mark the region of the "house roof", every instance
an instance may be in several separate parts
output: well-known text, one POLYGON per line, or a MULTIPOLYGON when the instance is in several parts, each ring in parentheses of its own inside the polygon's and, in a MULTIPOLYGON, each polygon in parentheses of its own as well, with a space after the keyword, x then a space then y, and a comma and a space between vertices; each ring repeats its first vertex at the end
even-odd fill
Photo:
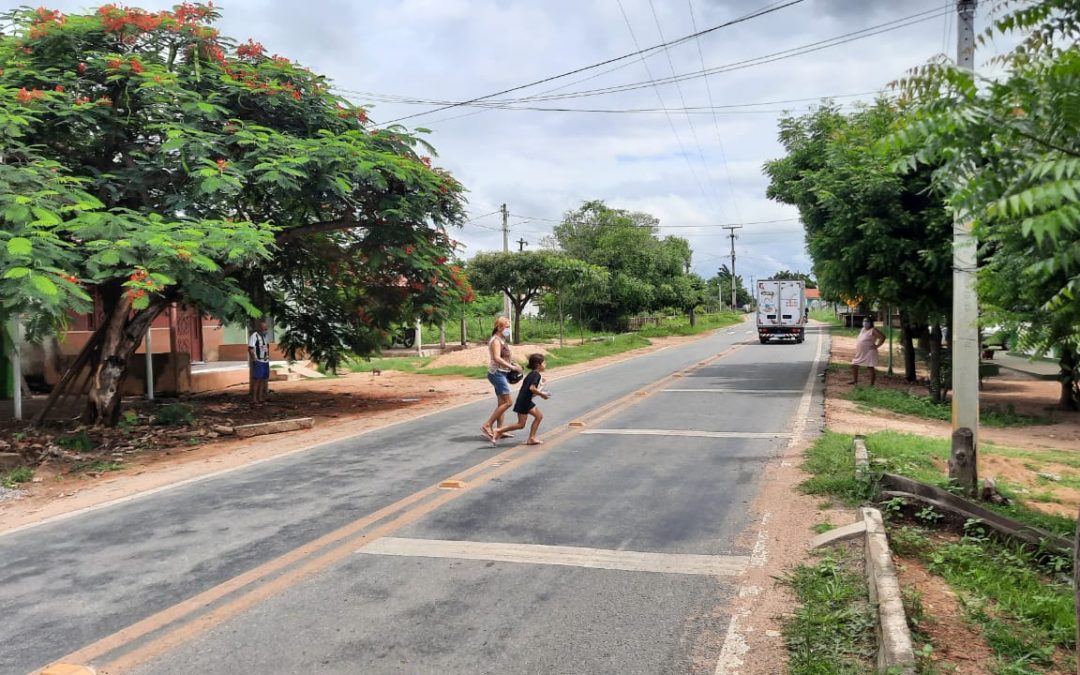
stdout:
POLYGON ((820 299, 820 293, 819 289, 815 289, 807 288, 805 291, 805 297, 808 299, 820 299))

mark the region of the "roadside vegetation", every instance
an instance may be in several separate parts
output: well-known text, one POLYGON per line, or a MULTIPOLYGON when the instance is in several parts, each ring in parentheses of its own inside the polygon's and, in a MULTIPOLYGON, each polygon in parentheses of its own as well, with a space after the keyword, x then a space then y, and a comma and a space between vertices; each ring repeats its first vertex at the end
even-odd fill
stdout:
POLYGON ((783 635, 789 652, 788 672, 792 675, 860 675, 873 671, 876 648, 874 637, 876 612, 869 600, 862 567, 862 559, 856 544, 838 546, 822 553, 814 561, 798 566, 779 580, 790 588, 800 604, 784 625, 783 635))
MULTIPOLYGON (((548 348, 547 364, 549 368, 565 367, 646 347, 652 344, 648 338, 695 335, 737 324, 743 320, 743 314, 733 312, 699 315, 692 326, 686 316, 663 317, 658 325, 648 325, 635 332, 619 334, 606 334, 589 331, 586 338, 567 340, 565 346, 548 348)), ((435 376, 462 376, 476 378, 485 378, 487 371, 485 366, 434 366, 435 357, 387 357, 367 359, 355 358, 346 363, 350 372, 394 371, 435 376)), ((552 342, 558 339, 558 324, 533 317, 524 317, 520 330, 525 342, 552 342)), ((454 333, 447 329, 447 343, 452 345, 455 339, 460 340, 460 328, 454 333)), ((526 354, 517 354, 518 361, 525 363, 526 354)))
MULTIPOLYGON (((978 521, 968 521, 959 534, 938 529, 945 516, 930 506, 911 508, 896 498, 880 505, 888 527, 891 544, 896 555, 920 561, 930 572, 941 577, 959 597, 965 620, 982 634, 998 660, 993 672, 1006 674, 1071 672, 1075 646, 1075 621, 1069 559, 1006 543, 993 537, 978 521)), ((812 475, 801 487, 806 493, 822 495, 853 506, 875 500, 877 489, 875 478, 855 479, 851 435, 828 432, 807 451, 803 469, 812 475)), ((868 434, 865 441, 877 474, 888 471, 947 488, 940 466, 949 456, 949 441, 891 432, 868 434)), ((1011 505, 982 504, 1013 519, 1064 537, 1073 537, 1076 525, 1073 519, 1041 512, 1031 504, 1038 501, 1027 487, 999 482, 999 490, 1012 501, 1011 505)), ((1079 469, 1067 479, 1080 483, 1080 458, 1073 453, 1013 450, 984 444, 979 448, 984 458, 997 457, 1023 461, 1035 471, 1047 462, 1079 469)), ((789 623, 788 633, 804 613, 826 612, 820 597, 797 592, 805 607, 789 623)), ((922 672, 937 672, 928 656, 934 649, 927 641, 922 661, 922 672)), ((859 634, 849 637, 849 649, 858 650, 864 636, 859 634)), ((802 658, 795 644, 791 649, 792 661, 802 658)), ((922 614, 922 606, 912 606, 909 610, 922 614)), ((795 671, 791 672, 840 672, 844 670, 795 671)), ((803 577, 810 572, 797 570, 803 577)))
MULTIPOLYGON (((951 420, 951 408, 948 402, 940 402, 927 395, 920 395, 894 389, 867 387, 856 387, 843 396, 847 399, 868 406, 924 419, 946 421, 951 420)), ((1017 414, 1012 405, 1002 408, 983 408, 980 413, 980 423, 990 427, 1015 427, 1053 423, 1052 417, 1017 414)))

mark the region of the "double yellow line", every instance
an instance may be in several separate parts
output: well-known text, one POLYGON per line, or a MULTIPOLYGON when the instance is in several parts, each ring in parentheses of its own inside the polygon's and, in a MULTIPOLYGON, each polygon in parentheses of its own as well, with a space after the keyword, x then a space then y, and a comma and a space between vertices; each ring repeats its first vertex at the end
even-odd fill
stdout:
POLYGON ((97 671, 103 675, 121 673, 194 639, 208 630, 346 558, 366 543, 388 535, 420 519, 465 493, 517 468, 578 435, 582 430, 632 406, 665 387, 673 380, 727 356, 750 343, 738 343, 703 361, 665 377, 644 388, 596 408, 585 418, 560 427, 540 446, 518 445, 322 536, 306 544, 105 637, 63 657, 54 663, 89 664, 111 656, 97 671), (439 483, 463 483, 464 489, 444 490, 439 483))

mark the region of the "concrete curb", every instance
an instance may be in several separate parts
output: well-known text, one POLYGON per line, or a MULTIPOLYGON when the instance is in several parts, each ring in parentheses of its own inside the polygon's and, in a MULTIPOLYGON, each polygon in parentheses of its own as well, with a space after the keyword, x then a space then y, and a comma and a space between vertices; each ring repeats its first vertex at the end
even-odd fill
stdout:
POLYGON ((915 659, 911 636, 907 623, 900 588, 880 511, 874 508, 861 508, 861 513, 866 530, 865 545, 865 561, 870 601, 877 606, 878 616, 877 634, 878 640, 878 651, 877 664, 878 672, 893 675, 915 675, 915 659))
MULTIPOLYGON (((909 675, 915 675, 915 659, 911 635, 908 627, 899 584, 893 563, 884 524, 880 511, 875 508, 860 508, 865 536, 865 563, 870 600, 878 609, 878 623, 876 629, 878 641, 877 671, 909 675)), ((856 477, 861 479, 870 476, 870 460, 864 437, 858 435, 853 442, 856 477)))
POLYGON ((861 436, 856 436, 853 443, 855 455, 855 475, 857 479, 862 479, 870 476, 870 463, 868 451, 865 444, 865 438, 861 436))

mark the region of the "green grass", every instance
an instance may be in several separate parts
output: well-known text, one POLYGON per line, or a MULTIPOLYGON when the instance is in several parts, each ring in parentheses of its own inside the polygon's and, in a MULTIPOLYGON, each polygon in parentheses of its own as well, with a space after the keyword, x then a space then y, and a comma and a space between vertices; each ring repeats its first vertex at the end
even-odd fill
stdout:
POLYGON ((649 340, 636 333, 628 333, 597 341, 588 342, 583 345, 575 346, 558 347, 550 350, 547 359, 547 368, 555 368, 572 365, 645 347, 651 344, 649 340))
MULTIPOLYGON (((1075 625, 1072 591, 1067 580, 1054 571, 1066 568, 1070 561, 1055 558, 1036 560, 1036 551, 1025 551, 989 538, 982 528, 972 522, 959 542, 941 542, 931 539, 922 527, 890 527, 890 541, 896 553, 920 558, 960 592, 971 621, 980 626, 1000 661, 997 673, 1042 672, 1031 667, 1051 665, 1056 649, 1073 650, 1075 625)), ((849 504, 862 503, 875 492, 873 482, 855 480, 851 435, 828 432, 807 453, 803 468, 813 475, 801 487, 806 492, 833 496, 849 504)), ((949 441, 892 432, 871 433, 865 438, 872 459, 885 461, 880 468, 945 488, 948 479, 939 467, 949 454, 949 441)), ((1077 524, 1072 519, 1048 515, 1029 508, 1005 484, 998 488, 1013 500, 1011 507, 984 505, 1021 522, 1070 538, 1077 524)), ((983 454, 1042 459, 1041 454, 984 445, 980 448, 983 454)), ((915 516, 925 524, 933 524, 940 516, 926 508, 915 516)), ((887 519, 898 514, 898 504, 887 503, 882 507, 887 519)), ((836 670, 810 670, 804 672, 845 672, 835 665, 836 670)))
POLYGON ((875 652, 874 628, 876 621, 874 609, 869 601, 860 556, 853 553, 854 547, 841 546, 824 553, 817 562, 798 566, 780 580, 792 589, 801 606, 785 620, 783 632, 789 655, 788 672, 794 675, 852 675, 873 672, 873 659, 875 652))
POLYGON ((350 360, 346 366, 350 372, 356 373, 371 372, 375 370, 392 370, 409 373, 414 373, 422 369, 433 361, 434 357, 393 357, 389 358, 358 359, 350 360))
MULTIPOLYGON (((875 495, 877 488, 872 478, 859 480, 854 477, 853 435, 827 432, 807 451, 802 468, 812 476, 800 486, 808 494, 833 496, 851 506, 863 503, 875 495)), ((950 442, 946 439, 931 438, 893 432, 877 432, 866 436, 867 447, 872 459, 883 461, 876 466, 881 470, 905 476, 943 488, 948 487, 948 479, 942 468, 950 453, 950 442)), ((1075 533, 1076 522, 1071 518, 1044 513, 1024 505, 1032 497, 1018 493, 1008 485, 999 482, 998 489, 1013 502, 1008 506, 985 503, 981 505, 1023 523, 1068 538, 1075 533)), ((983 443, 979 450, 984 456, 993 455, 1043 458, 1039 455, 983 443)))
POLYGON ((690 327, 688 317, 684 316, 666 318, 660 326, 647 326, 635 332, 639 335, 647 338, 654 337, 662 337, 678 335, 685 336, 693 335, 742 323, 744 314, 732 312, 721 312, 723 313, 698 315, 695 319, 695 326, 690 327))
MULTIPOLYGON (((855 387, 846 394, 844 398, 869 406, 924 419, 947 421, 951 420, 951 405, 947 402, 935 402, 929 396, 915 395, 902 390, 870 387, 855 387)), ((981 411, 980 418, 981 423, 989 427, 1012 427, 1051 423, 1049 418, 1017 414, 1011 405, 1004 409, 988 408, 981 411)))
POLYGON ((982 627, 991 647, 1009 665, 1051 665, 1055 647, 1072 650, 1075 645, 1075 617, 1073 605, 1073 592, 1066 580, 1044 572, 1030 553, 990 542, 979 528, 974 528, 960 542, 947 544, 928 550, 923 554, 931 570, 944 578, 952 587, 966 592, 965 605, 970 617, 982 627))
POLYGON ((809 312, 809 318, 821 322, 838 327, 843 327, 843 321, 833 310, 827 309, 814 309, 809 312))
POLYGON ((100 459, 96 460, 74 463, 68 471, 72 474, 97 474, 122 470, 126 467, 120 462, 108 460, 100 459))
MULTIPOLYGON (((550 349, 547 359, 548 369, 572 365, 645 347, 651 344, 649 340, 635 333, 629 333, 616 336, 594 338, 583 345, 572 345, 550 349)), ((351 372, 357 373, 370 372, 376 369, 435 376, 461 376, 482 379, 487 376, 487 366, 430 366, 436 357, 391 357, 393 358, 357 359, 348 362, 347 367, 351 372)), ((517 359, 524 366, 527 360, 527 354, 518 354, 517 359)))
POLYGON ((15 488, 18 484, 29 482, 33 479, 33 470, 28 467, 18 467, 11 470, 0 479, 0 484, 7 488, 11 489, 15 488))
MULTIPOLYGON (((532 317, 523 317, 520 323, 521 337, 524 342, 545 342, 559 339, 559 323, 555 320, 532 317)), ((490 337, 493 323, 497 315, 480 317, 476 316, 467 318, 466 337, 470 343, 484 342, 490 337)), ((605 334, 588 329, 583 329, 576 323, 567 320, 564 325, 564 338, 568 344, 577 341, 605 334)), ((460 317, 446 321, 446 340, 448 344, 460 344, 461 334, 460 317)), ((422 327, 422 340, 425 345, 439 345, 439 326, 426 326, 422 327)))
POLYGON ((830 531, 836 528, 838 526, 828 522, 816 523, 812 528, 812 531, 816 534, 822 534, 830 531))

